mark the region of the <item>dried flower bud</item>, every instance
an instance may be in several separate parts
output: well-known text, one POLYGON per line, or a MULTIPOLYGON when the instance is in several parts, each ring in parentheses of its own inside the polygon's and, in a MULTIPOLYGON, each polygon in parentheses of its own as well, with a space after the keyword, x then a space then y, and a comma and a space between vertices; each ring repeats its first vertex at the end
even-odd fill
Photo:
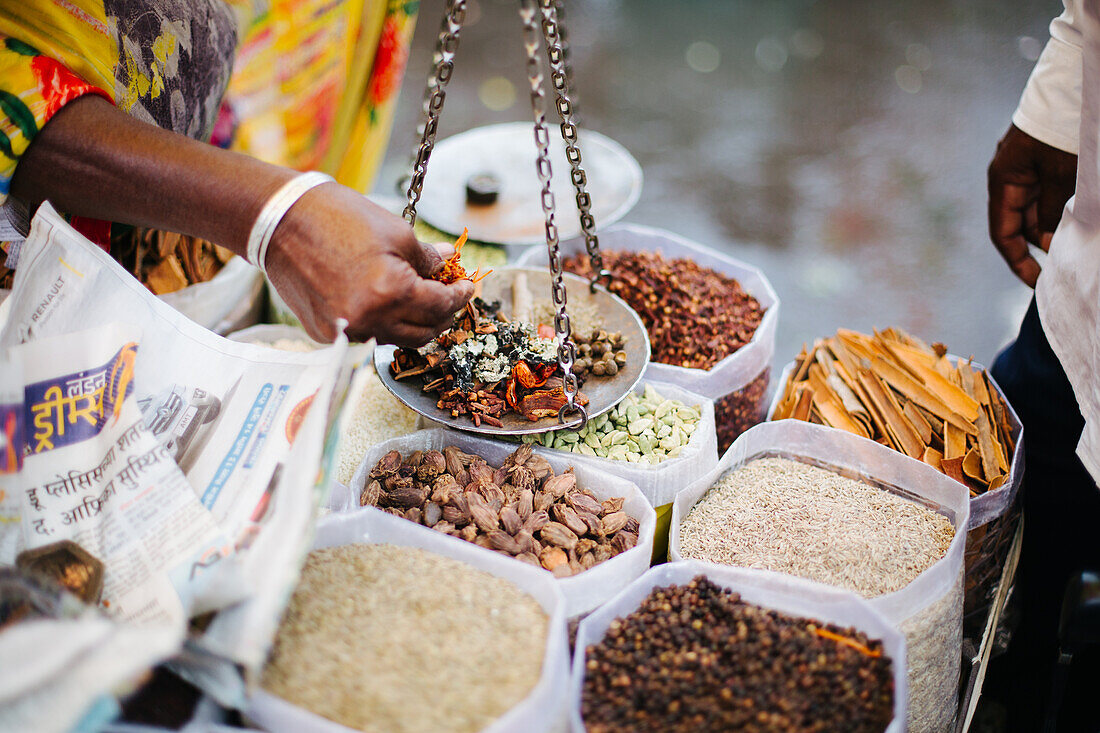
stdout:
POLYGON ((533 455, 524 465, 532 474, 536 482, 553 475, 553 470, 548 461, 543 457, 539 455, 533 455))
POLYGON ((625 512, 620 511, 604 516, 601 520, 601 527, 602 533, 606 536, 611 536, 620 530, 624 528, 629 518, 625 512))
POLYGON ((565 551, 557 547, 550 546, 542 550, 539 557, 541 565, 546 569, 552 571, 556 568, 562 565, 568 566, 568 557, 565 551))
POLYGON ((525 548, 520 545, 515 538, 506 532, 501 530, 493 530, 487 535, 490 542, 490 546, 494 549, 500 550, 512 555, 522 552, 525 548))
POLYGON ((430 481, 444 472, 446 468, 446 463, 444 457, 441 452, 432 450, 432 451, 425 452, 417 469, 417 477, 423 481, 430 481))
POLYGON ((521 519, 525 521, 530 515, 533 510, 534 493, 529 489, 525 489, 520 491, 516 504, 516 510, 521 519))
POLYGON ((533 534, 543 528, 550 521, 548 513, 544 510, 539 510, 531 513, 528 518, 522 525, 522 529, 527 531, 533 534))
POLYGON ((587 532, 588 528, 573 509, 563 504, 559 503, 551 507, 551 515, 555 521, 565 526, 578 536, 582 536, 587 532))
POLYGON ((401 456, 398 451, 394 450, 389 452, 382 457, 371 471, 369 475, 370 478, 380 478, 389 476, 397 472, 401 465, 401 456))
POLYGON ((578 491, 574 491, 567 494, 565 498, 566 502, 573 508, 579 512, 586 512, 597 515, 600 515, 603 511, 601 504, 591 497, 578 491))
POLYGON ((381 483, 377 480, 370 480, 364 488, 360 496, 360 506, 377 506, 382 497, 382 488, 381 483))
POLYGON ((509 505, 502 508, 499 517, 505 532, 512 536, 519 531, 522 525, 522 521, 518 513, 513 507, 509 505))
POLYGON ((442 519, 442 507, 437 503, 429 501, 423 506, 423 523, 427 526, 433 526, 442 519))
POLYGON ((563 497, 567 493, 576 488, 576 479, 575 474, 570 471, 547 479, 542 486, 542 491, 551 494, 555 499, 563 497))
POLYGON ((539 532, 540 538, 546 543, 569 550, 574 548, 578 540, 577 535, 564 525, 556 522, 548 522, 539 532))

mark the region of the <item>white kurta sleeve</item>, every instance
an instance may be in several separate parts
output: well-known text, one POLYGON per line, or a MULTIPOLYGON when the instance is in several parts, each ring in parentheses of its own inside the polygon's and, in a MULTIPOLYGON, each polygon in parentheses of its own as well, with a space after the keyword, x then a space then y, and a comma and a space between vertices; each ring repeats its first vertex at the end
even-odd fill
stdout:
POLYGON ((1083 0, 1063 0, 1065 8, 1063 13, 1050 24, 1051 37, 1034 68, 1012 120, 1016 127, 1034 138, 1075 155, 1079 150, 1078 136, 1080 120, 1082 77, 1082 32, 1080 26, 1083 0))

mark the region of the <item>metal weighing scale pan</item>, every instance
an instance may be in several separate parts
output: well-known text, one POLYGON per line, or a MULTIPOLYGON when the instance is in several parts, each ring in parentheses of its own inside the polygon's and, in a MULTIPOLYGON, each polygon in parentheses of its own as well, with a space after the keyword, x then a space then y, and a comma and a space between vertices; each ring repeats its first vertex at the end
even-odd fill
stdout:
MULTIPOLYGON (((609 411, 625 397, 639 382, 650 358, 650 346, 647 332, 636 312, 623 300, 599 286, 593 293, 587 279, 567 273, 564 277, 568 296, 567 311, 578 305, 591 312, 597 313, 603 330, 623 333, 627 364, 613 377, 589 377, 580 390, 590 400, 586 408, 590 419, 609 411)), ((531 421, 511 411, 500 418, 504 426, 499 428, 484 424, 477 426, 466 416, 452 417, 450 412, 437 408, 438 394, 422 391, 423 381, 418 375, 399 381, 392 376, 391 366, 397 346, 385 345, 374 349, 374 364, 381 381, 394 396, 411 409, 429 419, 454 429, 490 435, 511 436, 542 433, 579 424, 579 417, 570 416, 564 426, 554 417, 531 421)), ((481 297, 488 302, 502 300, 502 314, 509 317, 513 310, 512 287, 517 274, 525 273, 534 304, 550 301, 550 274, 547 270, 531 268, 505 267, 496 270, 481 283, 483 287, 481 297)))

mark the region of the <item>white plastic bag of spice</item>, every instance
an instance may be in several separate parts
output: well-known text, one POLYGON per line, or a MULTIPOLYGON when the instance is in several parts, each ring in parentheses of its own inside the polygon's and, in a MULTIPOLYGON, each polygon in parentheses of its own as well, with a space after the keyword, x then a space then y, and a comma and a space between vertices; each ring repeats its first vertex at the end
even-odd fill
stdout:
POLYGON ((635 611, 653 588, 684 584, 701 574, 719 586, 738 593, 744 601, 783 613, 856 629, 883 643, 884 653, 893 663, 894 693, 894 716, 885 733, 903 733, 905 729, 905 712, 907 704, 906 653, 905 639, 895 626, 867 601, 848 591, 779 573, 684 560, 654 567, 582 621, 577 632, 572 665, 570 717, 573 731, 579 733, 586 730, 581 713, 587 647, 602 640, 612 622, 635 611))
MULTIPOLYGON (((639 522, 638 542, 634 547, 571 577, 556 579, 547 571, 540 571, 557 582, 565 596, 568 618, 581 615, 597 607, 644 572, 650 566, 656 523, 655 511, 636 485, 588 462, 575 461, 571 454, 552 452, 543 455, 558 475, 574 467, 578 487, 592 492, 599 501, 614 497, 624 497, 623 511, 639 522)), ((337 509, 349 506, 358 509, 358 498, 367 482, 367 476, 381 458, 392 449, 398 451, 404 458, 415 451, 440 450, 447 446, 456 446, 465 452, 479 455, 494 467, 502 465, 506 457, 521 446, 456 431, 439 429, 422 431, 383 442, 367 452, 351 483, 350 496, 330 498, 328 506, 337 509)), ((467 544, 481 552, 497 555, 501 554, 440 533, 407 520, 399 519, 412 531, 420 529, 448 542, 467 544)), ((524 565, 523 561, 504 558, 518 565, 524 565)))
MULTIPOLYGON (((424 528, 420 531, 410 522, 377 510, 364 509, 357 511, 332 515, 319 520, 312 550, 354 543, 398 545, 417 548, 466 563, 477 569, 509 581, 531 596, 543 608, 549 619, 541 676, 527 697, 485 729, 483 733, 503 733, 522 730, 537 733, 555 730, 564 718, 569 682, 569 654, 566 623, 566 602, 561 588, 550 574, 463 541, 424 528)), ((291 704, 257 687, 251 695, 246 716, 271 733, 351 733, 351 729, 291 704)), ((430 704, 430 691, 426 691, 425 704, 430 704)))
POLYGON ((634 391, 641 395, 648 385, 667 399, 679 401, 688 406, 700 406, 701 417, 690 437, 689 441, 679 455, 656 464, 634 463, 550 448, 534 443, 536 451, 544 455, 566 457, 576 465, 590 465, 609 474, 623 478, 635 484, 656 511, 656 530, 653 551, 653 562, 663 562, 667 555, 669 530, 673 501, 680 490, 707 474, 717 465, 718 459, 713 400, 677 386, 644 379, 634 391))
POLYGON ((787 420, 760 424, 742 434, 721 459, 716 469, 678 494, 673 506, 669 559, 681 560, 680 523, 716 482, 729 472, 758 458, 781 457, 815 465, 892 492, 934 510, 950 520, 956 532, 944 556, 900 590, 867 600, 906 635, 908 664, 908 729, 914 733, 948 730, 954 721, 961 661, 963 556, 970 511, 969 494, 966 488, 935 469, 877 443, 843 431, 801 421, 787 420))
MULTIPOLYGON (((972 360, 971 367, 988 373, 990 383, 1000 396, 1007 408, 1012 437, 1016 445, 1010 464, 1010 469, 1004 484, 1000 487, 971 498, 968 529, 972 530, 986 525, 1001 517, 1013 505, 1023 478, 1024 469, 1023 426, 1017 414, 1001 388, 981 363, 972 360)), ((794 369, 796 363, 792 361, 785 365, 781 373, 767 413, 769 422, 773 419, 782 397, 783 388, 794 369)), ((949 353, 947 357, 954 365, 962 359, 949 353)))
MULTIPOLYGON (((631 224, 616 224, 599 233, 601 249, 654 252, 659 251, 667 258, 690 258, 700 265, 736 279, 748 294, 756 298, 765 311, 760 325, 749 342, 708 370, 681 367, 651 361, 645 375, 655 380, 680 386, 714 400, 719 447, 727 446, 740 432, 764 419, 771 362, 775 351, 775 340, 779 314, 779 299, 765 275, 759 269, 706 246, 661 229, 631 224)), ((533 267, 548 267, 548 256, 544 247, 533 247, 518 259, 517 265, 533 267)), ((561 249, 565 258, 586 252, 583 237, 562 242, 561 249)))
MULTIPOLYGON (((984 627, 986 614, 996 592, 1005 558, 1017 525, 1017 515, 1012 512, 1024 474, 1024 431, 1019 417, 996 381, 989 374, 989 382, 998 393, 1006 406, 1015 448, 1010 460, 1009 472, 1003 485, 996 489, 970 498, 970 512, 965 553, 965 611, 968 633, 981 633, 974 630, 984 627)), ((768 412, 768 420, 772 420, 781 400, 784 387, 795 366, 793 361, 784 366, 768 412)), ((948 359, 953 363, 959 363, 960 357, 948 354, 948 359)), ((985 371, 985 367, 977 362, 970 362, 974 368, 985 371)))

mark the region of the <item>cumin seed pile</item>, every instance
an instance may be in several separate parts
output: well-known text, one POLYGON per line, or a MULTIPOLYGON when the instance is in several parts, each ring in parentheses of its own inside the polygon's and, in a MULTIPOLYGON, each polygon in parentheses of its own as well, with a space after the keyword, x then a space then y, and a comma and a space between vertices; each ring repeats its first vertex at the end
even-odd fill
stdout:
POLYGON ((534 599, 509 582, 443 556, 410 547, 352 544, 311 551, 278 633, 273 650, 263 674, 263 688, 287 701, 356 730, 400 733, 431 730, 480 731, 527 696, 540 678, 549 618, 534 599))
POLYGON ((682 555, 687 558, 781 572, 845 588, 869 598, 900 590, 944 556, 955 533, 950 521, 934 511, 882 489, 821 468, 782 458, 760 458, 726 474, 710 489, 682 521, 680 531, 682 555))

